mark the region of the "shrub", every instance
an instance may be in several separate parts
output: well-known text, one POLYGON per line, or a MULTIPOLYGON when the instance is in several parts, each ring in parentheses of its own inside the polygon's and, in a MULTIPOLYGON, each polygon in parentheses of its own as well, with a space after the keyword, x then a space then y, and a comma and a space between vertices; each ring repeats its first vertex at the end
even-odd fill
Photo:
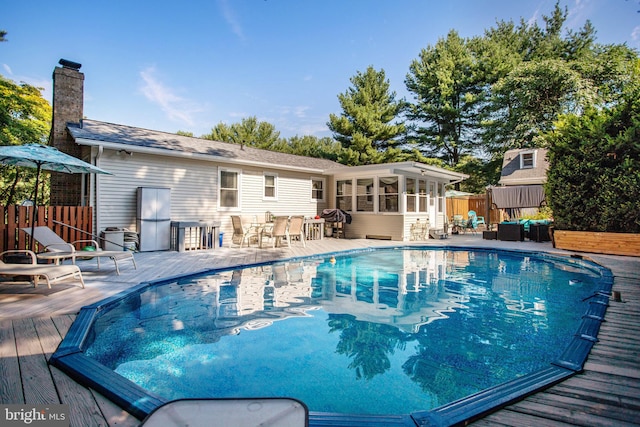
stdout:
POLYGON ((557 122, 556 130, 545 136, 549 146, 549 169, 545 189, 548 202, 553 211, 557 229, 593 231, 640 233, 640 103, 637 89, 635 96, 628 96, 626 100, 611 108, 586 110, 582 115, 565 115, 557 122))

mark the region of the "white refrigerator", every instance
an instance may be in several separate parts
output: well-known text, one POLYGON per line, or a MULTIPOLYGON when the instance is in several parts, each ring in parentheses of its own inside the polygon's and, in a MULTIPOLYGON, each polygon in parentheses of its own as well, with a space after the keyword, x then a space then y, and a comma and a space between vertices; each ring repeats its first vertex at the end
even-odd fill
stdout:
POLYGON ((137 230, 139 234, 139 251, 150 251, 169 250, 170 246, 170 234, 171 188, 138 187, 137 192, 137 230))

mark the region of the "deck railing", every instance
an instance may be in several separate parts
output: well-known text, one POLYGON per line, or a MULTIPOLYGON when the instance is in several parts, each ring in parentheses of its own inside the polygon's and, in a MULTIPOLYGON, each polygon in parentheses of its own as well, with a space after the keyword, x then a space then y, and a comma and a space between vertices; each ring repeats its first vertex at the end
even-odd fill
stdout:
MULTIPOLYGON (((36 226, 48 226, 67 242, 92 238, 93 232, 93 216, 92 207, 84 206, 37 206, 36 226)), ((19 229, 32 226, 32 218, 35 207, 29 206, 9 205, 11 206, 0 206, 0 213, 2 217, 0 224, 0 252, 8 250, 25 249, 30 249, 37 252, 41 250, 36 241, 33 248, 29 248, 30 240, 28 235, 19 229)))

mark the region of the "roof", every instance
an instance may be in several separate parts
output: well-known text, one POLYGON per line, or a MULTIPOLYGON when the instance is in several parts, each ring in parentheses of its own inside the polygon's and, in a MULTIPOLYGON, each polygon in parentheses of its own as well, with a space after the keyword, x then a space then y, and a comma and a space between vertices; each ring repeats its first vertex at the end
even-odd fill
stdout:
POLYGON ((499 184, 507 186, 510 185, 527 185, 542 184, 546 182, 546 173, 549 166, 547 158, 547 150, 542 148, 535 148, 531 149, 514 149, 505 151, 499 184), (532 151, 535 156, 534 168, 520 168, 520 155, 523 153, 531 153, 532 151))
POLYGON ((459 182, 469 177, 468 175, 434 166, 412 161, 407 161, 403 162, 399 162, 351 166, 341 165, 340 169, 331 170, 331 174, 345 176, 367 176, 372 174, 385 173, 412 176, 428 176, 433 178, 437 178, 449 181, 451 183, 459 182))
POLYGON ((83 119, 80 124, 68 123, 66 127, 78 145, 100 146, 117 150, 122 149, 133 152, 142 152, 180 157, 190 157, 226 163, 231 163, 249 165, 267 165, 272 168, 276 166, 280 169, 293 169, 311 171, 318 173, 344 166, 330 160, 296 155, 272 151, 236 144, 197 138, 117 124, 87 119, 83 119))

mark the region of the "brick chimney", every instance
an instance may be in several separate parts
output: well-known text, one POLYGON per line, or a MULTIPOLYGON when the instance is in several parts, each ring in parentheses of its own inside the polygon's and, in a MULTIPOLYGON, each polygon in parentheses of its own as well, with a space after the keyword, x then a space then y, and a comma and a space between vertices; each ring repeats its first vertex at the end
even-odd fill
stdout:
MULTIPOLYGON (((63 67, 55 67, 53 74, 53 108, 52 127, 49 139, 50 145, 65 153, 82 159, 83 149, 74 142, 67 130, 67 123, 79 123, 83 117, 83 96, 84 74, 79 71, 81 64, 62 59, 58 63, 63 67)), ((82 204, 82 174, 51 173, 51 205, 64 206, 77 206, 82 204)))

